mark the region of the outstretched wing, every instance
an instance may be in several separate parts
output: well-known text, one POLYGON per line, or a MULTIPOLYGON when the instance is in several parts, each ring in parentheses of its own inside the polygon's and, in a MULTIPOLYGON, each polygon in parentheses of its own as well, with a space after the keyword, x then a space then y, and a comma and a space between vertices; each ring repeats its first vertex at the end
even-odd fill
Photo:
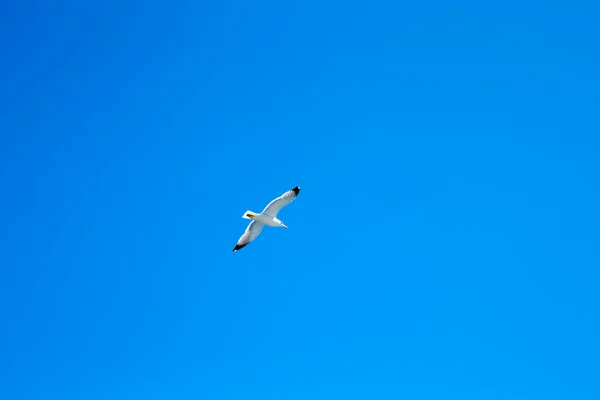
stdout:
POLYGON ((265 208, 261 213, 267 215, 274 217, 276 217, 277 213, 285 206, 292 202, 297 197, 300 190, 300 186, 296 186, 279 197, 271 201, 265 208))
POLYGON ((239 239, 236 245, 233 250, 233 252, 239 250, 251 242, 259 235, 265 225, 255 220, 253 220, 247 227, 243 235, 239 239))

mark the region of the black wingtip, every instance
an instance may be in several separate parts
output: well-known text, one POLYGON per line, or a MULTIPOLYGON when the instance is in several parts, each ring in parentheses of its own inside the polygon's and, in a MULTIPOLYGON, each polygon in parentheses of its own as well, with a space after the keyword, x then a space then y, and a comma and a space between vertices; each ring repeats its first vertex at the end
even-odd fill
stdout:
POLYGON ((242 245, 236 244, 236 245, 232 251, 234 252, 238 250, 239 250, 247 245, 247 244, 242 245))
POLYGON ((292 189, 296 195, 298 195, 300 191, 300 187, 298 186, 297 186, 292 189))

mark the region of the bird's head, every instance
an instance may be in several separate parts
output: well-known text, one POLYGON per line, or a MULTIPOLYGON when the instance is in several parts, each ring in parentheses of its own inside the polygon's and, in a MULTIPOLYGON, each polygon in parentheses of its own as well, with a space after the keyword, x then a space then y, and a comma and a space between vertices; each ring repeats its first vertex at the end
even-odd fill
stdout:
POLYGON ((285 223, 284 225, 282 221, 278 220, 277 219, 277 223, 278 223, 280 227, 287 229, 289 228, 285 225, 285 223))

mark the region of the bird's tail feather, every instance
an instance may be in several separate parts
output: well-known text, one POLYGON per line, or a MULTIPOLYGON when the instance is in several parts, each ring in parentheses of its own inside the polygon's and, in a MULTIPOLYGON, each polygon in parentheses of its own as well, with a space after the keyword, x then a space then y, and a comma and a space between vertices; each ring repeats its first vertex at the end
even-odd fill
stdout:
POLYGON ((247 219, 254 219, 255 216, 259 214, 253 212, 249 210, 248 210, 243 214, 242 218, 247 219))

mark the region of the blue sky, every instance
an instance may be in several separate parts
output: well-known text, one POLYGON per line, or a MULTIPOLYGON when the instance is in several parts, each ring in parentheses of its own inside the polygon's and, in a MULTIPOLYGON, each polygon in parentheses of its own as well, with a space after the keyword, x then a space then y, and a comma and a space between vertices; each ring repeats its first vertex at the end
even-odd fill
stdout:
POLYGON ((502 1, 354 2, 108 2, 103 3, 26 1, 4 5, 0 18, 1 68, 0 115, 0 399, 597 399, 600 395, 599 249, 600 93, 599 6, 593 2, 502 1), (298 199, 278 215, 290 229, 265 229, 259 239, 235 254, 231 250, 248 223, 240 217, 245 210, 261 211, 268 201, 296 185, 303 188, 298 199))

